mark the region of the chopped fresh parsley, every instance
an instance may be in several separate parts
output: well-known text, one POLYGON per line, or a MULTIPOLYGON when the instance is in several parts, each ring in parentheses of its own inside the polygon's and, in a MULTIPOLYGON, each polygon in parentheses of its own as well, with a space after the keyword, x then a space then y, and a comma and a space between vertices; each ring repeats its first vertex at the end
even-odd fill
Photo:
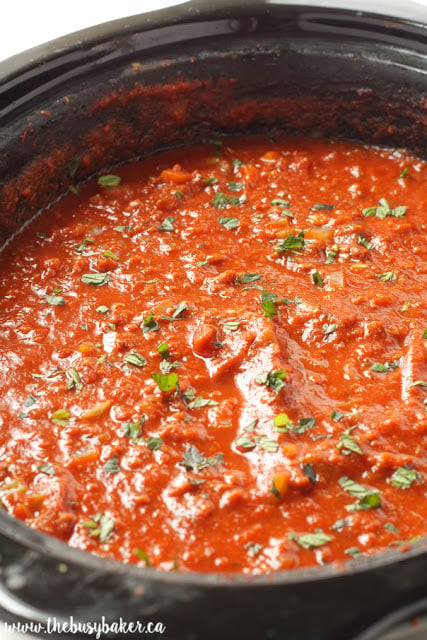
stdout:
POLYGON ((348 454, 352 452, 359 454, 359 455, 363 455, 363 451, 360 446, 351 435, 352 430, 356 427, 352 427, 346 430, 340 437, 340 444, 337 445, 337 449, 342 449, 343 453, 348 454))
POLYGON ((335 205, 319 203, 313 205, 310 210, 312 211, 321 210, 327 210, 327 211, 331 210, 335 208, 335 205))
POLYGON ((255 377, 256 384, 264 385, 273 389, 277 392, 279 392, 285 387, 286 373, 284 370, 273 370, 260 374, 255 377))
POLYGON ((103 471, 114 474, 120 472, 120 468, 117 455, 114 455, 113 457, 109 459, 103 467, 103 471))
POLYGON ((107 175, 100 176, 98 179, 98 184, 103 187, 111 187, 120 185, 121 179, 119 176, 111 174, 105 174, 107 175))
POLYGON ((82 274, 81 281, 86 284, 93 286, 104 286, 110 282, 110 277, 108 273, 91 273, 87 274, 82 274))
POLYGON ((113 532, 114 528, 114 521, 110 518, 104 514, 91 515, 89 520, 84 523, 84 525, 89 532, 91 537, 97 537, 101 543, 107 542, 111 536, 113 532))
POLYGON ((386 273, 379 274, 375 274, 375 276, 379 279, 384 282, 393 282, 397 280, 397 274, 393 272, 384 272, 386 273))
POLYGON ((50 463, 46 463, 44 464, 43 464, 38 467, 39 471, 46 474, 50 476, 54 476, 55 474, 55 470, 52 464, 50 463))
POLYGON ((97 312, 102 313, 104 314, 109 313, 110 310, 109 307, 105 306, 106 305, 101 305, 96 308, 96 310, 97 312))
POLYGON ((218 222, 227 229, 234 229, 238 227, 239 227, 240 223, 239 219, 235 217, 218 217, 218 222))
POLYGON ((159 227, 159 230, 168 232, 170 231, 174 231, 174 227, 173 224, 175 220, 175 218, 170 216, 167 216, 164 221, 163 221, 159 227))
POLYGON ((147 443, 148 448, 153 451, 160 450, 163 444, 163 439, 160 437, 149 437, 147 443))
POLYGON ((346 476, 342 476, 338 481, 343 490, 350 494, 352 496, 357 498, 359 500, 355 504, 346 506, 346 510, 351 511, 362 510, 381 507, 381 497, 379 489, 364 486, 355 482, 346 476))
POLYGON ((193 444, 185 451, 183 459, 179 461, 179 464, 185 467, 189 471, 199 471, 211 466, 215 466, 223 463, 223 457, 221 453, 216 456, 210 457, 205 457, 193 444))
POLYGON ((131 364, 137 367, 143 367, 147 364, 147 360, 140 354, 136 351, 137 350, 132 349, 129 354, 126 354, 123 359, 126 363, 131 364))
POLYGON ((399 467, 392 475, 390 479, 390 484, 395 487, 402 489, 409 489, 416 480, 422 480, 422 475, 417 471, 407 466, 399 467))
POLYGON ((322 326, 325 336, 326 337, 332 334, 337 330, 338 326, 337 324, 330 324, 326 323, 322 326))
POLYGON ((179 381, 178 374, 174 372, 167 374, 157 373, 153 373, 152 377, 158 386, 161 391, 165 393, 174 389, 177 387, 179 381))
POLYGON ((257 443, 253 441, 249 436, 243 435, 236 439, 235 444, 238 447, 240 447, 244 449, 251 450, 255 448, 257 443))
POLYGON ((206 399, 199 396, 198 396, 187 405, 188 408, 191 409, 199 408, 207 406, 216 406, 220 403, 212 399, 206 399))
POLYGON ((297 236, 290 234, 277 246, 275 250, 279 252, 287 251, 298 255, 305 246, 304 234, 302 230, 297 236))
POLYGON ((245 273, 241 276, 237 276, 235 280, 235 284, 237 285, 242 284, 248 284, 256 281, 262 278, 262 274, 245 273))
POLYGON ((305 463, 301 465, 303 474, 305 476, 313 483, 316 483, 317 479, 317 475, 315 471, 314 466, 310 463, 305 463))
POLYGON ((77 370, 73 367, 65 371, 67 379, 67 390, 75 389, 76 391, 80 391, 83 387, 83 383, 77 370))
POLYGON ((400 360, 393 361, 395 362, 386 361, 385 364, 379 363, 381 362, 376 362, 371 365, 371 370, 375 372, 385 373, 389 372, 393 370, 399 365, 400 361, 400 360))
POLYGON ((255 437, 255 441, 261 448, 270 453, 276 453, 279 447, 279 443, 275 440, 271 439, 264 435, 260 435, 262 436, 257 436, 255 437))
POLYGON ((383 219, 388 216, 396 217, 401 218, 406 214, 407 208, 406 206, 402 206, 400 205, 394 208, 393 209, 385 198, 381 198, 377 206, 369 207, 364 209, 363 213, 366 217, 373 216, 383 219))
POLYGON ((322 546, 332 541, 332 537, 325 533, 320 529, 316 529, 316 533, 309 533, 298 536, 297 534, 293 533, 289 534, 289 539, 294 540, 302 547, 306 549, 314 549, 322 546))
POLYGON ((172 322, 184 319, 184 312, 188 310, 188 308, 187 304, 183 302, 173 306, 173 310, 174 310, 171 316, 162 316, 162 319, 165 320, 172 322))
POLYGON ((322 278, 321 274, 317 271, 311 274, 313 282, 316 286, 322 287, 324 284, 323 278, 322 278))
POLYGON ((56 306, 61 306, 65 305, 65 300, 62 296, 52 295, 45 295, 44 297, 46 301, 49 305, 56 306))
POLYGON ((272 317, 277 314, 275 303, 277 302, 277 294, 269 292, 262 290, 261 295, 261 306, 264 312, 264 317, 272 317))
POLYGON ((159 330, 159 326, 158 322, 154 319, 154 314, 148 314, 143 320, 142 329, 143 327, 143 334, 159 330))
POLYGON ((357 243, 360 244, 366 248, 366 249, 371 250, 375 248, 375 245, 371 242, 360 232, 359 232, 358 236, 357 243))

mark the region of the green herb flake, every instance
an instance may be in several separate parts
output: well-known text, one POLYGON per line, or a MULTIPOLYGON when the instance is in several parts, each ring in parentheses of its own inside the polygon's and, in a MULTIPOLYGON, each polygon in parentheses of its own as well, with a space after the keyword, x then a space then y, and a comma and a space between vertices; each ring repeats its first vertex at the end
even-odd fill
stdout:
POLYGON ((374 216, 383 219, 388 216, 400 218, 405 216, 408 207, 400 205, 394 208, 393 209, 385 198, 381 198, 377 206, 365 208, 362 213, 367 217, 374 216))
POLYGON ((172 307, 174 311, 173 312, 171 316, 162 316, 162 319, 165 320, 172 322, 182 320, 184 319, 184 314, 188 309, 188 308, 187 304, 183 302, 176 305, 172 307))
POLYGON ((387 361, 383 364, 379 362, 372 363, 371 367, 370 367, 372 371, 382 373, 386 373, 391 371, 395 369, 399 364, 400 360, 398 360, 393 362, 387 361))
POLYGON ((185 451, 183 459, 179 461, 179 464, 185 467, 187 471, 199 471, 211 466, 215 466, 223 463, 223 457, 221 453, 216 456, 206 457, 193 445, 192 445, 185 451))
POLYGON ((340 437, 340 444, 337 445, 337 449, 342 449, 343 453, 348 454, 352 452, 356 453, 363 456, 363 451, 360 446, 351 435, 351 431, 355 428, 353 427, 346 430, 340 437))
POLYGON ((256 444, 250 437, 246 435, 242 435, 236 439, 235 444, 236 446, 247 450, 251 450, 255 448, 256 444))
POLYGON ((375 276, 379 279, 384 282, 393 282, 397 280, 397 274, 393 272, 388 272, 380 274, 375 274, 375 276))
POLYGON ((325 264, 331 264, 334 260, 337 255, 338 252, 332 250, 328 251, 328 252, 326 256, 325 264))
POLYGON ((159 230, 167 232, 172 231, 174 231, 174 227, 173 224, 175 220, 175 218, 170 216, 167 216, 164 221, 163 221, 159 227, 159 230))
POLYGON ((152 377, 161 391, 165 393, 175 389, 179 381, 178 374, 174 372, 167 374, 157 373, 153 373, 152 377))
POLYGON ((116 473, 120 472, 120 468, 117 455, 116 455, 109 459, 103 467, 103 471, 110 473, 116 474, 116 473))
POLYGON ((317 475, 315 471, 314 466, 310 463, 303 463, 302 466, 301 464, 302 468, 303 475, 307 477, 312 483, 316 483, 317 479, 317 475))
POLYGON ((169 346, 167 342, 162 342, 157 348, 157 352, 164 358, 168 359, 169 357, 169 352, 168 354, 169 348, 169 346))
POLYGON ((232 181, 228 183, 228 187, 230 190, 231 191, 235 192, 239 191, 244 187, 244 183, 242 182, 236 182, 232 181))
POLYGON ((101 543, 107 542, 111 536, 114 530, 114 521, 110 518, 104 514, 97 514, 89 517, 91 518, 84 523, 85 528, 89 530, 89 536, 98 538, 101 543))
POLYGON ((269 292, 262 290, 261 293, 261 306, 264 312, 264 317, 272 317, 277 314, 276 306, 275 305, 277 301, 277 294, 269 292))
POLYGON ((344 519, 340 519, 335 522, 331 527, 331 529, 338 531, 342 531, 346 526, 347 528, 350 524, 350 521, 346 518, 344 519))
POLYGON ((427 329, 426 327, 423 331, 422 336, 423 339, 427 339, 427 329))
POLYGON ((222 325, 225 330, 233 332, 238 330, 240 325, 240 321, 226 321, 228 322, 224 322, 223 325, 222 325))
POLYGON ((330 324, 326 323, 322 326, 324 333, 325 337, 329 336, 335 332, 337 331, 338 325, 336 324, 330 324))
POLYGON ((123 359, 126 363, 133 365, 137 367, 143 367, 147 364, 147 360, 140 354, 136 351, 137 350, 132 349, 129 354, 126 354, 123 359))
POLYGON ((85 238, 82 242, 75 246, 74 249, 77 253, 83 253, 86 247, 86 244, 89 243, 95 243, 95 241, 91 238, 85 238))
POLYGON ((37 403, 37 399, 34 395, 30 394, 27 399, 23 404, 23 407, 29 407, 37 403))
POLYGON ((313 205, 310 210, 313 211, 320 210, 324 210, 329 211, 335 208, 335 205, 319 203, 313 205))
POLYGON ((39 471, 47 475, 51 476, 55 476, 55 470, 52 464, 50 463, 47 463, 40 465, 38 468, 39 471))
POLYGON ((82 274, 81 281, 86 284, 93 286, 104 286, 110 282, 110 277, 108 273, 91 273, 87 274, 82 274))
POLYGON ((357 558, 362 556, 364 555, 362 551, 361 551, 356 547, 355 546, 347 549, 343 552, 345 553, 353 558, 357 558))
POLYGON ((66 376, 67 380, 67 389, 70 390, 74 389, 78 392, 82 390, 83 386, 83 383, 77 370, 73 367, 65 371, 66 376))
POLYGON ((143 320, 142 328, 143 330, 143 334, 159 330, 160 328, 158 323, 154 318, 154 314, 148 314, 143 320))
POLYGON ((366 509, 377 508, 381 506, 381 502, 380 491, 377 489, 364 486, 355 482, 346 476, 342 476, 338 481, 343 490, 352 496, 358 498, 358 502, 353 505, 347 505, 346 508, 349 511, 365 510, 366 509))
POLYGON ((277 392, 279 392, 285 387, 286 383, 286 372, 283 370, 272 370, 266 373, 258 374, 255 378, 256 384, 264 385, 273 389, 277 392))
POLYGON ((163 444, 163 439, 160 437, 149 437, 147 443, 148 448, 152 451, 160 450, 163 444))
POLYGON ((138 439, 141 434, 141 428, 142 424, 145 420, 145 417, 140 420, 136 422, 124 422, 120 425, 124 436, 128 437, 134 440, 138 439))
POLYGON ((65 300, 62 296, 52 295, 45 295, 44 298, 49 305, 56 306, 61 306, 65 305, 65 300))
POLYGON ((390 532, 394 533, 398 533, 398 530, 396 526, 391 523, 385 523, 384 525, 384 529, 388 530, 390 532))
POLYGON ((138 558, 144 562, 146 567, 149 568, 152 566, 149 560, 148 556, 146 552, 139 548, 135 548, 133 552, 138 558))
POLYGON ((375 248, 375 245, 371 242, 360 232, 359 232, 358 236, 357 243, 363 246, 368 250, 371 250, 375 248))
POLYGON ((207 406, 216 406, 220 403, 212 399, 206 399, 199 396, 192 401, 186 406, 190 409, 192 409, 199 408, 207 406))
POLYGON ((297 236, 290 234, 277 246, 275 250, 279 252, 287 251, 298 255, 305 246, 304 234, 302 230, 297 236))
POLYGON ((264 435, 260 436, 256 436, 255 439, 256 444, 260 446, 261 448, 270 453, 275 453, 278 451, 279 447, 279 443, 275 440, 271 439, 264 435))
POLYGON ((291 207, 291 202, 282 198, 276 198, 271 201, 271 205, 275 207, 287 208, 291 207))
POLYGON ((249 284, 258 280, 262 278, 262 274, 254 273, 244 273, 241 277, 237 276, 235 280, 235 284, 237 285, 244 284, 249 284))
POLYGON ((119 176, 111 174, 105 174, 107 175, 100 176, 98 179, 98 184, 102 187, 112 187, 120 185, 121 179, 119 176))
POLYGON ((105 314, 110 312, 110 308, 105 305, 101 305, 96 308, 96 311, 100 313, 105 314))
POLYGON ((290 534, 289 538, 296 541, 298 545, 306 549, 314 549, 325 545, 332 541, 332 537, 325 533, 321 529, 317 529, 315 533, 309 533, 298 536, 297 534, 290 534))
POLYGON ((176 195, 177 199, 182 200, 184 196, 184 193, 180 190, 176 190, 175 193, 175 197, 176 195))
POLYGON ((403 490, 409 489, 416 480, 422 480, 422 475, 417 471, 406 466, 398 467, 398 468, 393 474, 390 479, 390 484, 396 488, 405 489, 403 490))
POLYGON ((240 223, 239 219, 234 217, 219 217, 218 220, 219 224, 223 225, 226 229, 234 229, 238 227, 239 227, 240 223))

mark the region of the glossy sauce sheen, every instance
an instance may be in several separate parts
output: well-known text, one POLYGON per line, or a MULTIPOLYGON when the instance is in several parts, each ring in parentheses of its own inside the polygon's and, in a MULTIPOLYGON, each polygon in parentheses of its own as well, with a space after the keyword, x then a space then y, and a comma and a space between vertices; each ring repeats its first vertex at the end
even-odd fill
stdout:
POLYGON ((30 224, 2 253, 0 273, 1 312, 0 493, 5 510, 30 525, 90 552, 167 570, 259 573, 329 562, 385 550, 427 533, 426 471, 427 323, 426 164, 403 153, 321 141, 253 139, 220 140, 199 148, 170 152, 116 171, 118 186, 85 185, 79 195, 70 195, 30 224))

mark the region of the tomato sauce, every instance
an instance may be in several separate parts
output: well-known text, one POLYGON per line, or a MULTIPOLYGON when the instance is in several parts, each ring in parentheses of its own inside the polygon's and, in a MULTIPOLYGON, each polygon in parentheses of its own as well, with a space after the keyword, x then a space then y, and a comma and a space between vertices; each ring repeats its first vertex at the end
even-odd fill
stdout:
POLYGON ((426 473, 427 417, 427 223, 426 164, 406 152, 363 147, 342 142, 255 137, 244 140, 222 138, 194 148, 167 152, 116 170, 80 187, 39 216, 8 244, 0 256, 1 334, 0 369, 0 495, 3 507, 15 517, 78 548, 123 561, 167 570, 260 573, 339 561, 406 545, 427 533, 426 473))

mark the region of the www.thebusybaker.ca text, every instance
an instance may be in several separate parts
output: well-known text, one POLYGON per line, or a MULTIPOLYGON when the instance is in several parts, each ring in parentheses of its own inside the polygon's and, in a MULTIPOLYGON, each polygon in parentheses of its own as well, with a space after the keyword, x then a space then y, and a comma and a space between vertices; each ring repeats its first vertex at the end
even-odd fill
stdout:
POLYGON ((121 618, 116 621, 107 621, 104 616, 98 621, 75 621, 72 615, 68 620, 59 620, 55 617, 51 617, 47 618, 46 623, 36 622, 3 623, 6 631, 40 635, 63 634, 75 635, 78 637, 82 634, 92 636, 99 640, 106 634, 132 634, 136 633, 143 634, 164 634, 166 630, 166 626, 161 622, 153 622, 127 621, 121 618))

